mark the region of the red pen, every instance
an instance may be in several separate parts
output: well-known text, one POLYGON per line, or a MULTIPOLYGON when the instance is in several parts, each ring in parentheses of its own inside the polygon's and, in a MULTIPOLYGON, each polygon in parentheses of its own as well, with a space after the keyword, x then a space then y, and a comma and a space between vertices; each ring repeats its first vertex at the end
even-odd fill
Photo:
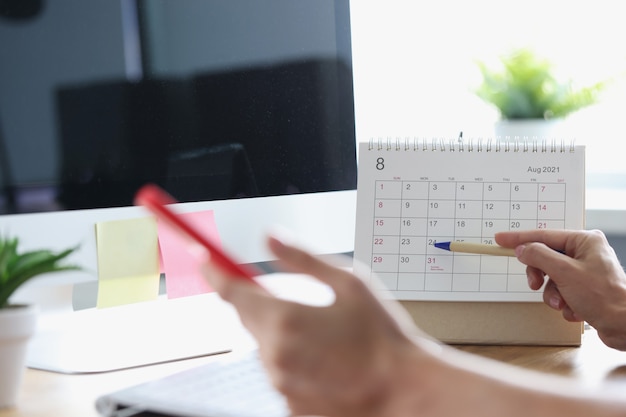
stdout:
POLYGON ((196 229, 182 217, 166 206, 178 202, 165 191, 156 185, 152 184, 147 184, 138 191, 135 196, 135 204, 144 206, 152 212, 158 217, 174 227, 189 238, 198 243, 210 253, 212 262, 224 271, 237 277, 244 278, 256 283, 254 276, 261 274, 260 270, 247 266, 236 263, 233 259, 196 229))

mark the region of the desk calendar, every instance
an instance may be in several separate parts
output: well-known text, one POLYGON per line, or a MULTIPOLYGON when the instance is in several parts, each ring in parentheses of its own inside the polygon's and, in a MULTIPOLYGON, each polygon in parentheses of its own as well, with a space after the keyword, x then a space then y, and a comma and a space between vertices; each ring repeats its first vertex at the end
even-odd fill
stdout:
POLYGON ((355 244, 355 269, 378 278, 373 281, 390 295, 401 300, 460 301, 542 301, 541 291, 533 291, 528 288, 524 265, 514 258, 448 252, 434 247, 434 242, 461 241, 492 244, 497 231, 532 229, 580 229, 584 227, 584 147, 571 144, 541 141, 530 141, 512 143, 473 141, 468 142, 412 139, 374 140, 359 145, 359 163, 355 244))

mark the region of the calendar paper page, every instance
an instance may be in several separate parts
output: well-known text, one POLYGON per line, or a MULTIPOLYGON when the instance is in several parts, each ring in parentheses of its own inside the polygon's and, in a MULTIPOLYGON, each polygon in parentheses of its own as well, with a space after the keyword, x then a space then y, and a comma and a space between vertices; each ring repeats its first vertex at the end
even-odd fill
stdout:
POLYGON ((516 258, 448 252, 434 247, 434 242, 459 241, 495 244, 494 235, 497 231, 535 229, 580 229, 584 227, 584 146, 534 144, 506 147, 448 145, 412 142, 385 142, 359 144, 359 171, 358 176, 355 257, 355 270, 378 277, 374 281, 389 295, 402 300, 457 301, 542 301, 542 292, 529 290, 524 266, 516 258))

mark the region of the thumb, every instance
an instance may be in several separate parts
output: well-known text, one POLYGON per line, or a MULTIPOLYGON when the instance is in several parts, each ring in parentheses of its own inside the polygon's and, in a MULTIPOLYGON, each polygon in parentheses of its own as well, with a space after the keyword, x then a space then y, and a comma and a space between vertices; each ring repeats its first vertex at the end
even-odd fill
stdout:
POLYGON ((345 280, 337 280, 337 276, 346 276, 350 275, 348 272, 329 263, 324 261, 305 250, 284 242, 275 236, 270 236, 268 239, 268 245, 273 254, 277 256, 283 270, 290 272, 306 274, 315 278, 337 291, 339 282, 345 280))
POLYGON ((220 296, 224 300, 234 305, 238 310, 242 310, 259 308, 258 304, 264 302, 266 298, 273 298, 267 289, 258 284, 252 283, 239 277, 229 274, 209 260, 201 264, 201 272, 209 284, 220 296))

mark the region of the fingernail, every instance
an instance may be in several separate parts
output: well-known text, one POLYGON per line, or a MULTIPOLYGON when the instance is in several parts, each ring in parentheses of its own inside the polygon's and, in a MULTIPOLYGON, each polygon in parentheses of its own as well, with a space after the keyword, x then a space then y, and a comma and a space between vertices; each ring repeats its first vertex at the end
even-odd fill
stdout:
POLYGON ((285 245, 281 239, 273 235, 268 236, 268 242, 273 251, 275 252, 284 250, 285 246, 285 245))
POLYGON ((560 298, 556 297, 553 297, 549 299, 549 305, 553 308, 559 310, 561 309, 560 298))
POLYGON ((525 249, 526 246, 524 245, 520 245, 515 248, 515 255, 518 257, 520 257, 525 249))
POLYGON ((293 233, 288 229, 282 226, 274 225, 269 229, 268 236, 272 238, 278 242, 282 245, 289 244, 294 241, 293 233))

